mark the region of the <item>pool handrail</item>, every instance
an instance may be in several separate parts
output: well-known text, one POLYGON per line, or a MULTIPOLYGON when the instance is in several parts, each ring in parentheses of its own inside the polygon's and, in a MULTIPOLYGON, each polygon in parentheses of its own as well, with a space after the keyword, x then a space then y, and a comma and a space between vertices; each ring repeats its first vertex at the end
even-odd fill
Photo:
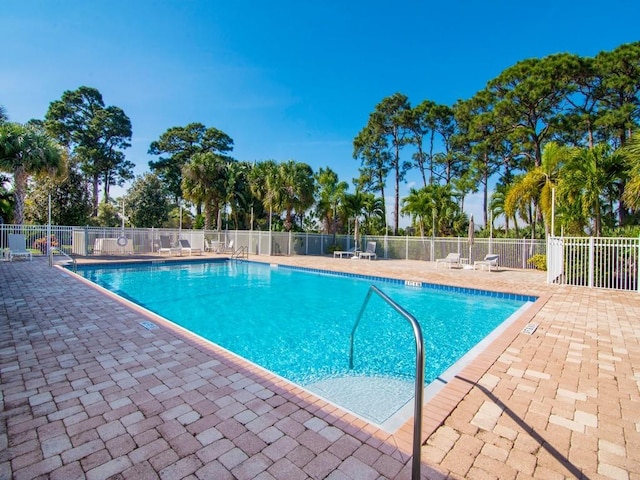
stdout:
POLYGON ((373 293, 377 294, 410 323, 414 334, 416 345, 416 366, 414 404, 414 421, 413 444, 412 467, 412 480, 420 480, 421 433, 422 421, 422 414, 424 382, 424 343, 421 328, 417 320, 376 286, 371 285, 359 313, 351 333, 350 340, 350 349, 349 368, 353 370, 353 358, 354 336, 364 312, 373 293))

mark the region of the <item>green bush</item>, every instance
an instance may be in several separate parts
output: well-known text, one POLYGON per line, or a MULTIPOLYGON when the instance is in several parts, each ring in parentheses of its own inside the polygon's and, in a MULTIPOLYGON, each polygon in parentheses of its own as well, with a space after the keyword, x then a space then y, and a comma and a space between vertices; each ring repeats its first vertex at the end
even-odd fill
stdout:
POLYGON ((527 260, 527 264, 532 265, 538 270, 546 271, 547 269, 547 262, 546 255, 540 254, 536 254, 531 257, 527 260))

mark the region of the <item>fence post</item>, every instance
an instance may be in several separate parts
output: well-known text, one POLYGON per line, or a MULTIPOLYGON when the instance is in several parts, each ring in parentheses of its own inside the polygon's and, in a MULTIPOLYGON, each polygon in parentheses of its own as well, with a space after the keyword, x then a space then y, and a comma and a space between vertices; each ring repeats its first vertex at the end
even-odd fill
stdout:
POLYGON ((588 286, 591 288, 594 284, 594 260, 595 262, 594 253, 594 238, 592 235, 589 239, 589 246, 588 269, 588 286))

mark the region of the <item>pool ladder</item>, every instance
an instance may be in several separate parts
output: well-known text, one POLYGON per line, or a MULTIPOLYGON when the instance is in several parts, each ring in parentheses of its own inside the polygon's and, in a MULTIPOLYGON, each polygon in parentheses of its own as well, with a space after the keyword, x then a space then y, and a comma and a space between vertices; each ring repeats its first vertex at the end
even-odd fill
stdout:
POLYGON ((51 247, 50 252, 50 267, 53 263, 53 254, 58 253, 67 258, 61 262, 55 262, 56 264, 61 263, 67 264, 70 263, 72 264, 72 271, 77 273, 77 264, 76 259, 72 257, 65 252, 61 249, 57 247, 51 247))
POLYGON ((248 247, 246 246, 242 246, 235 250, 231 256, 231 259, 237 260, 242 259, 248 259, 248 247))
POLYGON ((410 323, 414 334, 416 346, 416 371, 415 378, 414 411, 413 451, 412 460, 412 480, 420 480, 421 435, 422 419, 423 392, 424 388, 424 343, 420 325, 414 317, 374 285, 371 285, 359 313, 351 333, 350 340, 350 347, 349 368, 353 369, 354 336, 364 312, 373 293, 375 293, 379 296, 410 323))

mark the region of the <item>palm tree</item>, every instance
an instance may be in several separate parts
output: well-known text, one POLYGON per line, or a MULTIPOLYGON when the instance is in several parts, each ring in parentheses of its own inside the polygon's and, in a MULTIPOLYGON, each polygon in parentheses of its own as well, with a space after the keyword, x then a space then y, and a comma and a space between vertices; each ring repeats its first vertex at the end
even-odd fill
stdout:
POLYGON ((243 162, 233 161, 226 162, 225 199, 225 203, 229 205, 234 223, 234 229, 240 228, 240 223, 248 225, 246 221, 248 211, 250 210, 252 197, 249 188, 247 175, 250 169, 250 164, 243 162), (244 218, 242 223, 240 217, 244 218))
POLYGON ((615 183, 620 177, 619 167, 623 162, 621 154, 617 152, 611 153, 611 147, 607 144, 599 144, 591 148, 585 148, 573 149, 569 161, 563 169, 559 188, 559 192, 568 204, 581 203, 583 218, 593 218, 592 233, 599 237, 602 232, 603 207, 605 196, 615 195, 615 183))
POLYGON ((225 157, 211 152, 195 153, 189 162, 183 166, 182 173, 182 189, 184 198, 195 203, 203 203, 205 212, 205 222, 204 226, 205 230, 211 229, 212 223, 213 213, 219 211, 224 201, 225 195, 225 157))
MULTIPOLYGON (((508 236, 510 225, 510 219, 514 219, 514 225, 516 237, 518 236, 518 230, 517 217, 514 215, 511 216, 506 213, 505 204, 508 191, 510 187, 502 183, 496 184, 496 189, 491 196, 489 204, 489 208, 491 212, 491 221, 493 222, 502 215, 505 217, 505 234, 508 236)), ((495 225, 491 225, 492 229, 495 225)))
POLYGON ((329 168, 323 169, 321 167, 315 176, 315 180, 318 187, 316 207, 316 213, 321 220, 326 233, 331 233, 336 234, 337 230, 338 208, 341 203, 348 188, 348 183, 338 180, 338 176, 334 171, 329 168))
POLYGON ((640 209, 640 133, 635 133, 629 140, 624 148, 619 152, 625 161, 628 169, 629 179, 626 184, 622 199, 626 206, 631 209, 636 210, 640 209))
POLYGON ((0 105, 0 124, 7 122, 9 120, 8 117, 6 110, 4 106, 0 105))
POLYGON ((367 213, 367 195, 374 196, 371 194, 367 194, 357 189, 353 194, 345 194, 343 200, 341 207, 343 215, 347 221, 352 217, 354 220, 354 239, 356 247, 359 249, 360 223, 360 219, 367 213))
POLYGON ((434 215, 434 207, 431 196, 429 194, 426 188, 417 189, 411 188, 409 193, 403 200, 402 213, 411 215, 413 224, 418 226, 421 238, 425 236, 426 226, 427 222, 431 223, 431 221, 434 215))
POLYGON ((524 175, 514 180, 506 195, 504 204, 505 214, 511 216, 515 215, 517 211, 521 212, 521 216, 532 224, 532 238, 534 234, 536 214, 531 215, 526 212, 531 208, 542 216, 545 226, 545 231, 549 230, 552 206, 552 191, 558 184, 558 180, 561 168, 570 156, 570 149, 554 142, 550 142, 545 145, 540 166, 535 167, 524 175))
POLYGON ((463 229, 465 221, 464 217, 461 213, 459 205, 454 199, 454 195, 450 184, 441 185, 435 183, 418 190, 412 188, 404 203, 403 212, 414 216, 414 223, 418 223, 421 235, 424 236, 428 228, 429 233, 436 235, 444 235, 454 233, 463 229))
POLYGON ((0 123, 0 170, 6 171, 13 174, 14 190, 14 224, 22 224, 24 220, 24 204, 29 176, 38 173, 59 171, 63 164, 60 148, 50 137, 36 127, 6 122, 8 123, 0 123))
POLYGON ((305 211, 313 205, 315 188, 313 171, 309 165, 291 160, 283 163, 278 166, 277 184, 281 206, 285 212, 285 222, 284 224, 286 231, 290 231, 293 225, 293 211, 300 215, 301 219, 305 211))
POLYGON ((274 210, 278 211, 280 208, 280 202, 278 184, 278 164, 272 160, 269 160, 254 164, 249 173, 250 190, 255 197, 262 203, 265 210, 269 212, 269 225, 271 225, 271 217, 274 210))

